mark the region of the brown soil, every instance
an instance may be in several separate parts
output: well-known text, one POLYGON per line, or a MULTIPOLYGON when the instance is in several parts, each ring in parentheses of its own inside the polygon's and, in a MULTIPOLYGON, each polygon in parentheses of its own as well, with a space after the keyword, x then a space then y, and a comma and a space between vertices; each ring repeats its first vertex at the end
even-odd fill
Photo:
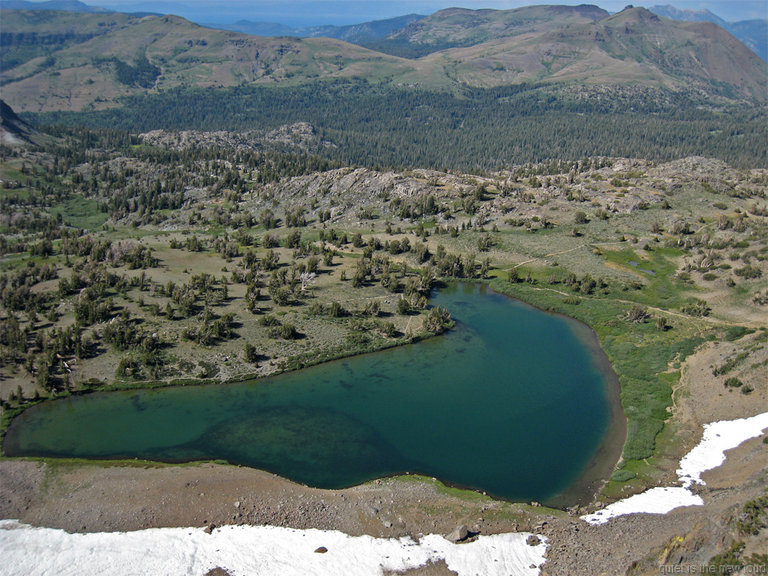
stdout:
POLYGON ((34 525, 42 525, 80 532, 121 531, 157 527, 238 524, 264 524, 305 528, 336 529, 352 535, 394 536, 423 533, 448 533, 459 524, 465 524, 486 534, 530 528, 529 506, 497 502, 479 495, 459 497, 428 479, 385 479, 345 490, 329 491, 298 485, 269 473, 246 468, 214 464, 145 467, 91 463, 79 464, 43 464, 29 461, 3 460, 0 464, 0 518, 16 518, 34 525))

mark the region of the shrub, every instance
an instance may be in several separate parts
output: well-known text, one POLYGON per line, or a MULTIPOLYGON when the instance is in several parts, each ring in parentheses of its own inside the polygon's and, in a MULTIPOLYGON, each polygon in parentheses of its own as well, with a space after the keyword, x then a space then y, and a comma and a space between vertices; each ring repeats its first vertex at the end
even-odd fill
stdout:
POLYGON ((626 314, 626 320, 636 323, 642 323, 646 321, 649 316, 648 310, 643 306, 636 304, 635 303, 626 314))
POLYGON ((625 469, 621 469, 614 472, 611 477, 611 481, 618 482, 626 482, 635 478, 636 474, 635 473, 625 469))
POLYGON ((411 306, 409 302, 405 297, 401 297, 398 301, 398 312, 402 315, 408 315, 411 311, 411 306))
POLYGON ((280 321, 275 317, 271 315, 267 315, 263 317, 258 320, 260 325, 265 326, 271 327, 280 325, 280 321))
POLYGON ((346 310, 342 307, 340 303, 336 302, 332 302, 328 307, 327 312, 328 316, 335 318, 338 318, 346 315, 347 314, 346 310))
POLYGON ((762 272, 760 269, 748 264, 742 268, 735 269, 734 272, 737 276, 747 279, 754 279, 758 278, 762 276, 762 272))
POLYGON ((300 335, 298 331, 294 325, 290 324, 284 324, 281 328, 280 333, 281 337, 285 339, 297 339, 300 335))
POLYGON ((746 502, 743 507, 736 525, 741 533, 752 535, 757 535, 762 528, 768 527, 768 494, 757 499, 746 502))
POLYGON ((258 354, 255 347, 249 343, 246 343, 244 349, 244 355, 246 361, 253 364, 257 364, 259 355, 258 354))
POLYGON ((380 305, 378 301, 374 300, 369 300, 371 301, 366 302, 365 307, 363 312, 365 315, 377 317, 380 313, 380 305))
POLYGON ((701 300, 694 299, 694 300, 682 306, 681 311, 686 314, 693 316, 698 317, 708 316, 711 311, 711 309, 705 301, 701 300))
POLYGON ((726 340, 730 342, 737 340, 748 334, 754 333, 754 330, 743 326, 732 326, 727 329, 725 335, 726 340))
POLYGON ((442 307, 438 306, 431 309, 424 321, 424 329, 429 332, 439 334, 452 327, 453 323, 449 311, 442 307))
POLYGON ((384 322, 379 325, 380 332, 385 336, 392 338, 397 335, 397 331, 394 323, 390 322, 384 322))

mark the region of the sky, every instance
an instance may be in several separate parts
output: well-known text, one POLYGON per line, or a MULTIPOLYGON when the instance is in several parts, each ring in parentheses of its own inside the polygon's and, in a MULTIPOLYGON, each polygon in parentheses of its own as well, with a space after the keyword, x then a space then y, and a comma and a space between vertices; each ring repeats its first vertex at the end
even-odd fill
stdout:
POLYGON ((331 25, 345 25, 415 13, 425 15, 450 7, 508 9, 535 4, 595 4, 611 12, 619 11, 631 3, 637 6, 650 7, 656 5, 672 4, 678 8, 698 10, 707 9, 728 22, 756 18, 768 18, 768 0, 519 0, 164 0, 151 2, 139 0, 85 0, 86 4, 105 7, 122 11, 144 11, 174 13, 197 22, 216 23, 230 23, 242 19, 265 22, 275 22, 294 26, 331 25))

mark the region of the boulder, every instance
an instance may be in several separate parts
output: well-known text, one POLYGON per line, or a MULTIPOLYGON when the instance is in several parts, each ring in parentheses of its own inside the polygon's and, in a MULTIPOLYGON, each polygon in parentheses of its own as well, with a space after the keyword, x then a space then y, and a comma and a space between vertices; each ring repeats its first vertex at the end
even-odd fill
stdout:
POLYGON ((446 539, 452 542, 457 543, 465 540, 469 535, 468 528, 464 525, 458 526, 451 532, 446 536, 446 539))

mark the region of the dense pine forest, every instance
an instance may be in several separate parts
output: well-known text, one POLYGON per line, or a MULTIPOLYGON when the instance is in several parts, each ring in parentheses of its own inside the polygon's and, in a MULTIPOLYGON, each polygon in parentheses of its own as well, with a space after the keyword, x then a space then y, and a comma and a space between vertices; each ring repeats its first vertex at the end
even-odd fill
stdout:
POLYGON ((327 160, 366 167, 451 169, 480 173, 527 162, 540 162, 551 159, 576 160, 591 156, 638 157, 662 161, 693 155, 719 158, 736 167, 765 167, 768 163, 768 148, 765 144, 766 109, 752 104, 715 108, 693 95, 638 88, 605 88, 572 92, 567 89, 527 84, 489 89, 465 88, 458 94, 376 86, 363 81, 334 81, 293 88, 248 86, 234 88, 178 89, 155 95, 129 96, 123 108, 79 113, 28 114, 25 118, 39 124, 59 124, 117 128, 139 132, 158 129, 181 130, 265 130, 297 122, 309 122, 317 130, 320 144, 312 152, 327 160))

